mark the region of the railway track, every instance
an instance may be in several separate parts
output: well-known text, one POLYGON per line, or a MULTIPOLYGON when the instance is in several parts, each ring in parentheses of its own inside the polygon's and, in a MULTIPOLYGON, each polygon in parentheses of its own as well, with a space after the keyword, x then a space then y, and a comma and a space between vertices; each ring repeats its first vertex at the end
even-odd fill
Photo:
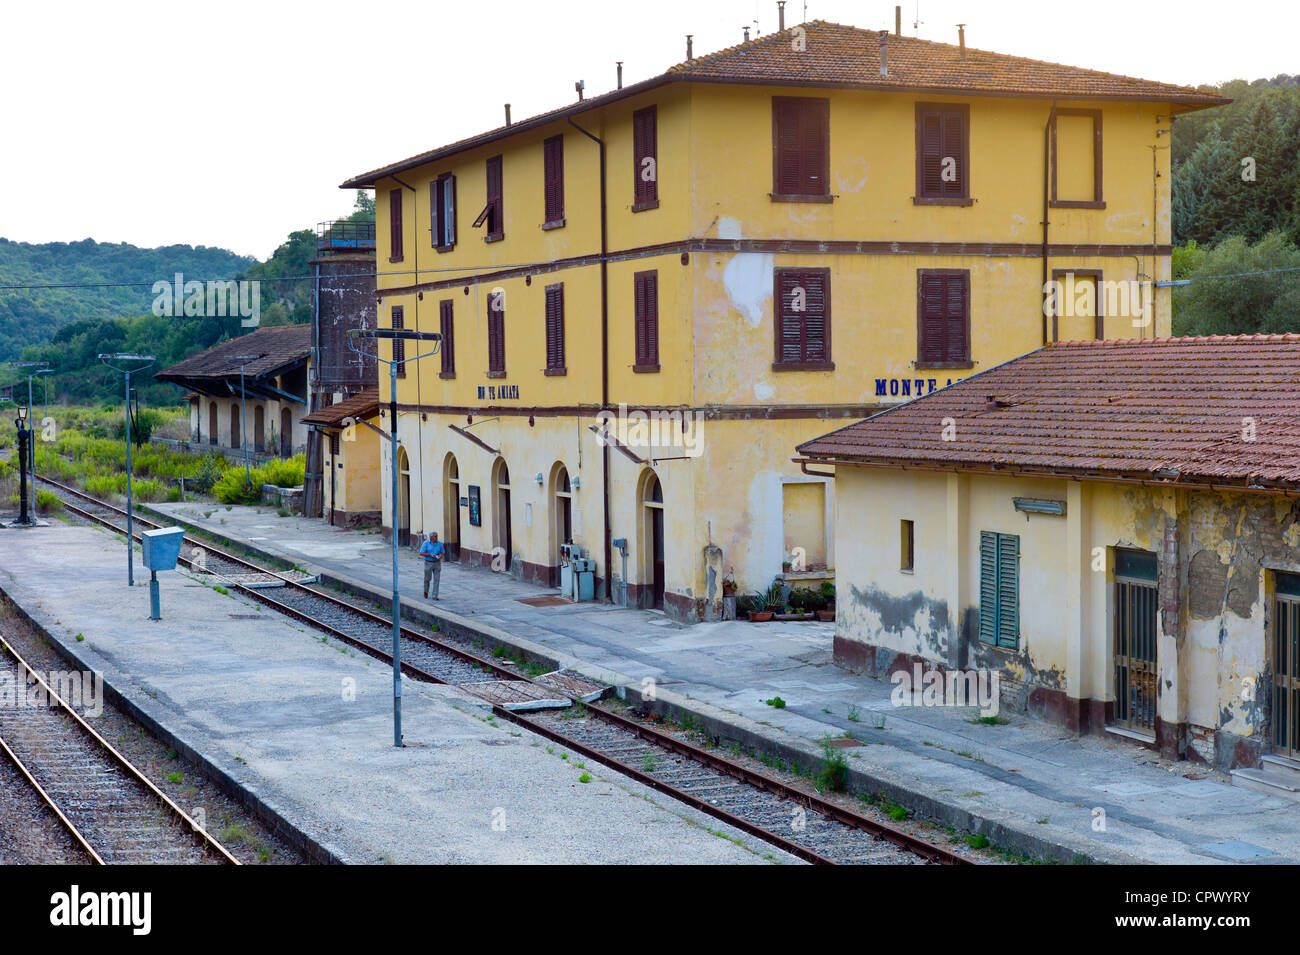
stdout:
POLYGON ((0 636, 0 667, 24 705, 0 706, 0 752, 45 805, 84 857, 83 864, 238 864, 234 857, 91 727, 74 708, 4 639, 0 636))
MULTIPOLYGON (((813 864, 972 864, 970 860, 946 848, 817 796, 671 733, 592 702, 561 714, 542 712, 523 714, 494 704, 493 713, 533 732, 813 864)), ((340 597, 187 535, 181 562, 189 568, 219 577, 244 596, 287 615, 391 665, 391 619, 340 597), (243 583, 255 575, 277 578, 284 583, 273 591, 243 583)), ((467 686, 489 679, 523 681, 519 672, 402 624, 402 671, 410 678, 436 684, 467 686)), ((125 510, 76 489, 39 476, 37 480, 53 488, 73 515, 124 534, 125 510)), ((136 514, 133 519, 146 530, 161 526, 136 514)))

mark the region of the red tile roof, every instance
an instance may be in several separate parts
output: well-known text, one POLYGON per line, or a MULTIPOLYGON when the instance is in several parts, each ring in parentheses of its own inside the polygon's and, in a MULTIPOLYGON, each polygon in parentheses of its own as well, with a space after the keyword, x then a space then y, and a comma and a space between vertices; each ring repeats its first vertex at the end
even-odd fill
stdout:
POLYGON ((797 450, 808 458, 867 464, 1009 471, 1287 488, 1300 487, 1300 334, 1057 343, 801 445, 797 450), (955 426, 955 440, 943 441, 945 418, 955 426))
POLYGON ((817 20, 804 24, 806 49, 800 53, 792 49, 795 27, 675 65, 657 77, 454 142, 348 179, 340 188, 371 187, 381 178, 623 99, 672 82, 717 82, 854 88, 912 92, 940 92, 1046 98, 1125 100, 1170 103, 1174 112, 1223 104, 1231 100, 1197 89, 968 48, 964 59, 955 45, 890 34, 888 38, 889 76, 879 75, 880 32, 817 20))
POLYGON ((303 422, 307 424, 315 424, 330 428, 343 428, 345 419, 351 418, 354 422, 366 420, 376 416, 379 410, 379 398, 377 389, 361 392, 330 406, 319 409, 303 417, 303 422))
POLYGON ((255 355, 260 357, 245 364, 245 376, 254 377, 271 372, 285 365, 308 358, 311 346, 311 326, 307 324, 261 327, 252 332, 230 339, 155 374, 155 379, 164 380, 238 377, 240 370, 239 364, 230 356, 255 355))

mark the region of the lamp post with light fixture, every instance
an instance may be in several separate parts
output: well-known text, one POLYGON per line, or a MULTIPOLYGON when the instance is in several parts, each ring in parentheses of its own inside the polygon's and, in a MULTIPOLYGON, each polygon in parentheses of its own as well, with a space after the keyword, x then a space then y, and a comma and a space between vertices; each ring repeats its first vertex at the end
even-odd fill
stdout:
MULTIPOLYGON (((52 374, 53 369, 49 368, 47 362, 41 361, 34 362, 8 362, 9 367, 20 369, 30 369, 26 374, 28 385, 28 398, 27 407, 29 414, 34 413, 33 380, 36 376, 52 374)), ((35 488, 34 457, 34 443, 29 436, 32 428, 28 427, 30 450, 28 462, 28 467, 33 493, 35 488)))
POLYGON ((126 540, 128 556, 128 586, 134 586, 133 565, 133 523, 132 484, 133 472, 132 463, 131 390, 130 381, 132 373, 142 371, 156 360, 155 356, 148 356, 129 353, 107 353, 98 355, 99 360, 108 367, 124 373, 125 381, 126 448, 127 498, 127 521, 126 540))
POLYGON ((394 698, 394 747, 402 747, 401 714, 400 591, 398 569, 398 522, 399 512, 398 491, 397 382, 398 369, 400 365, 436 355, 440 348, 441 334, 400 329, 350 329, 347 334, 347 345, 354 353, 390 365, 390 397, 389 406, 391 454, 391 483, 392 515, 390 536, 392 545, 392 623, 394 698), (393 357, 389 359, 361 350, 355 343, 358 337, 390 340, 393 344, 393 357), (397 357, 397 342, 408 340, 432 341, 437 343, 429 353, 408 357, 403 353, 401 358, 397 357))
POLYGON ((18 403, 18 418, 14 420, 17 430, 20 480, 19 515, 17 526, 30 526, 34 523, 30 511, 28 476, 28 458, 31 448, 31 430, 26 426, 29 413, 29 406, 18 403))

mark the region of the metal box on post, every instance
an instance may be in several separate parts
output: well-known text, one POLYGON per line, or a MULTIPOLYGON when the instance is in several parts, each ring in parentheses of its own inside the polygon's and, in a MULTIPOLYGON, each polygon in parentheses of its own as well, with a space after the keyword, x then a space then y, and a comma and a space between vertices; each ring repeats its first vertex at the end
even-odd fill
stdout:
POLYGON ((575 590, 575 598, 579 601, 589 601, 594 599, 594 571, 595 561, 590 558, 576 558, 573 562, 573 570, 575 590))
POLYGON ((172 527, 142 532, 142 557, 145 567, 152 571, 175 569, 181 550, 184 533, 183 527, 172 527))

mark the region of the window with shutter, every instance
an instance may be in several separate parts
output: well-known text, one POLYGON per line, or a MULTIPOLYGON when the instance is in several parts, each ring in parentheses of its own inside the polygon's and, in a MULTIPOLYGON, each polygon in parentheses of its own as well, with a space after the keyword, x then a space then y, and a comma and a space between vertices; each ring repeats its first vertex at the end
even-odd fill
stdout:
POLYGON ((634 300, 635 354, 634 372, 647 373, 660 371, 657 278, 657 269, 634 273, 634 300))
POLYGON ((918 270, 918 346, 916 367, 943 367, 962 368, 971 366, 969 326, 969 270, 918 270))
POLYGON ((498 296, 488 295, 488 343, 489 377, 504 377, 506 372, 505 352, 504 303, 498 296))
POLYGON ((402 210, 403 200, 401 188, 389 191, 390 245, 390 261, 395 262, 400 261, 404 258, 403 245, 403 233, 402 210))
POLYGON ((830 269, 776 269, 774 277, 774 326, 775 348, 772 370, 829 370, 834 368, 831 355, 830 269))
POLYGON ((494 156, 486 161, 487 207, 484 211, 487 215, 486 224, 487 230, 486 241, 495 241, 504 238, 503 199, 502 156, 494 156))
POLYGON ((1104 209, 1102 186, 1102 114, 1101 110, 1057 109, 1052 119, 1050 134, 1050 204, 1055 207, 1104 209))
MULTIPOLYGON (((401 378, 406 376, 405 357, 405 340, 394 338, 392 342, 392 360, 397 363, 397 377, 401 378)), ((404 308, 400 306, 393 306, 391 310, 391 326, 393 330, 404 330, 404 308)))
POLYGON ((829 191, 829 100, 824 98, 790 97, 773 97, 773 187, 771 198, 780 201, 832 201, 829 191))
POLYGON ((566 375, 563 282, 545 287, 546 375, 566 375))
POLYGON ((969 107, 962 104, 917 103, 916 108, 916 188, 914 203, 921 204, 971 205, 969 178, 969 107))
POLYGON ((657 176, 657 106, 648 106, 633 113, 634 198, 633 213, 658 207, 657 176))
POLYGON ((556 227, 564 223, 563 140, 562 135, 546 139, 543 144, 544 158, 544 192, 545 226, 556 227))
POLYGON ((440 332, 442 339, 440 344, 441 366, 440 377, 447 378, 455 378, 454 304, 454 300, 447 299, 440 302, 440 332))
POLYGON ((981 531, 980 542, 980 605, 979 638, 984 644, 1017 650, 1019 641, 1019 536, 981 531))
POLYGON ((444 252, 452 249, 456 241, 456 180, 453 174, 445 173, 430 184, 431 241, 437 251, 444 252))

